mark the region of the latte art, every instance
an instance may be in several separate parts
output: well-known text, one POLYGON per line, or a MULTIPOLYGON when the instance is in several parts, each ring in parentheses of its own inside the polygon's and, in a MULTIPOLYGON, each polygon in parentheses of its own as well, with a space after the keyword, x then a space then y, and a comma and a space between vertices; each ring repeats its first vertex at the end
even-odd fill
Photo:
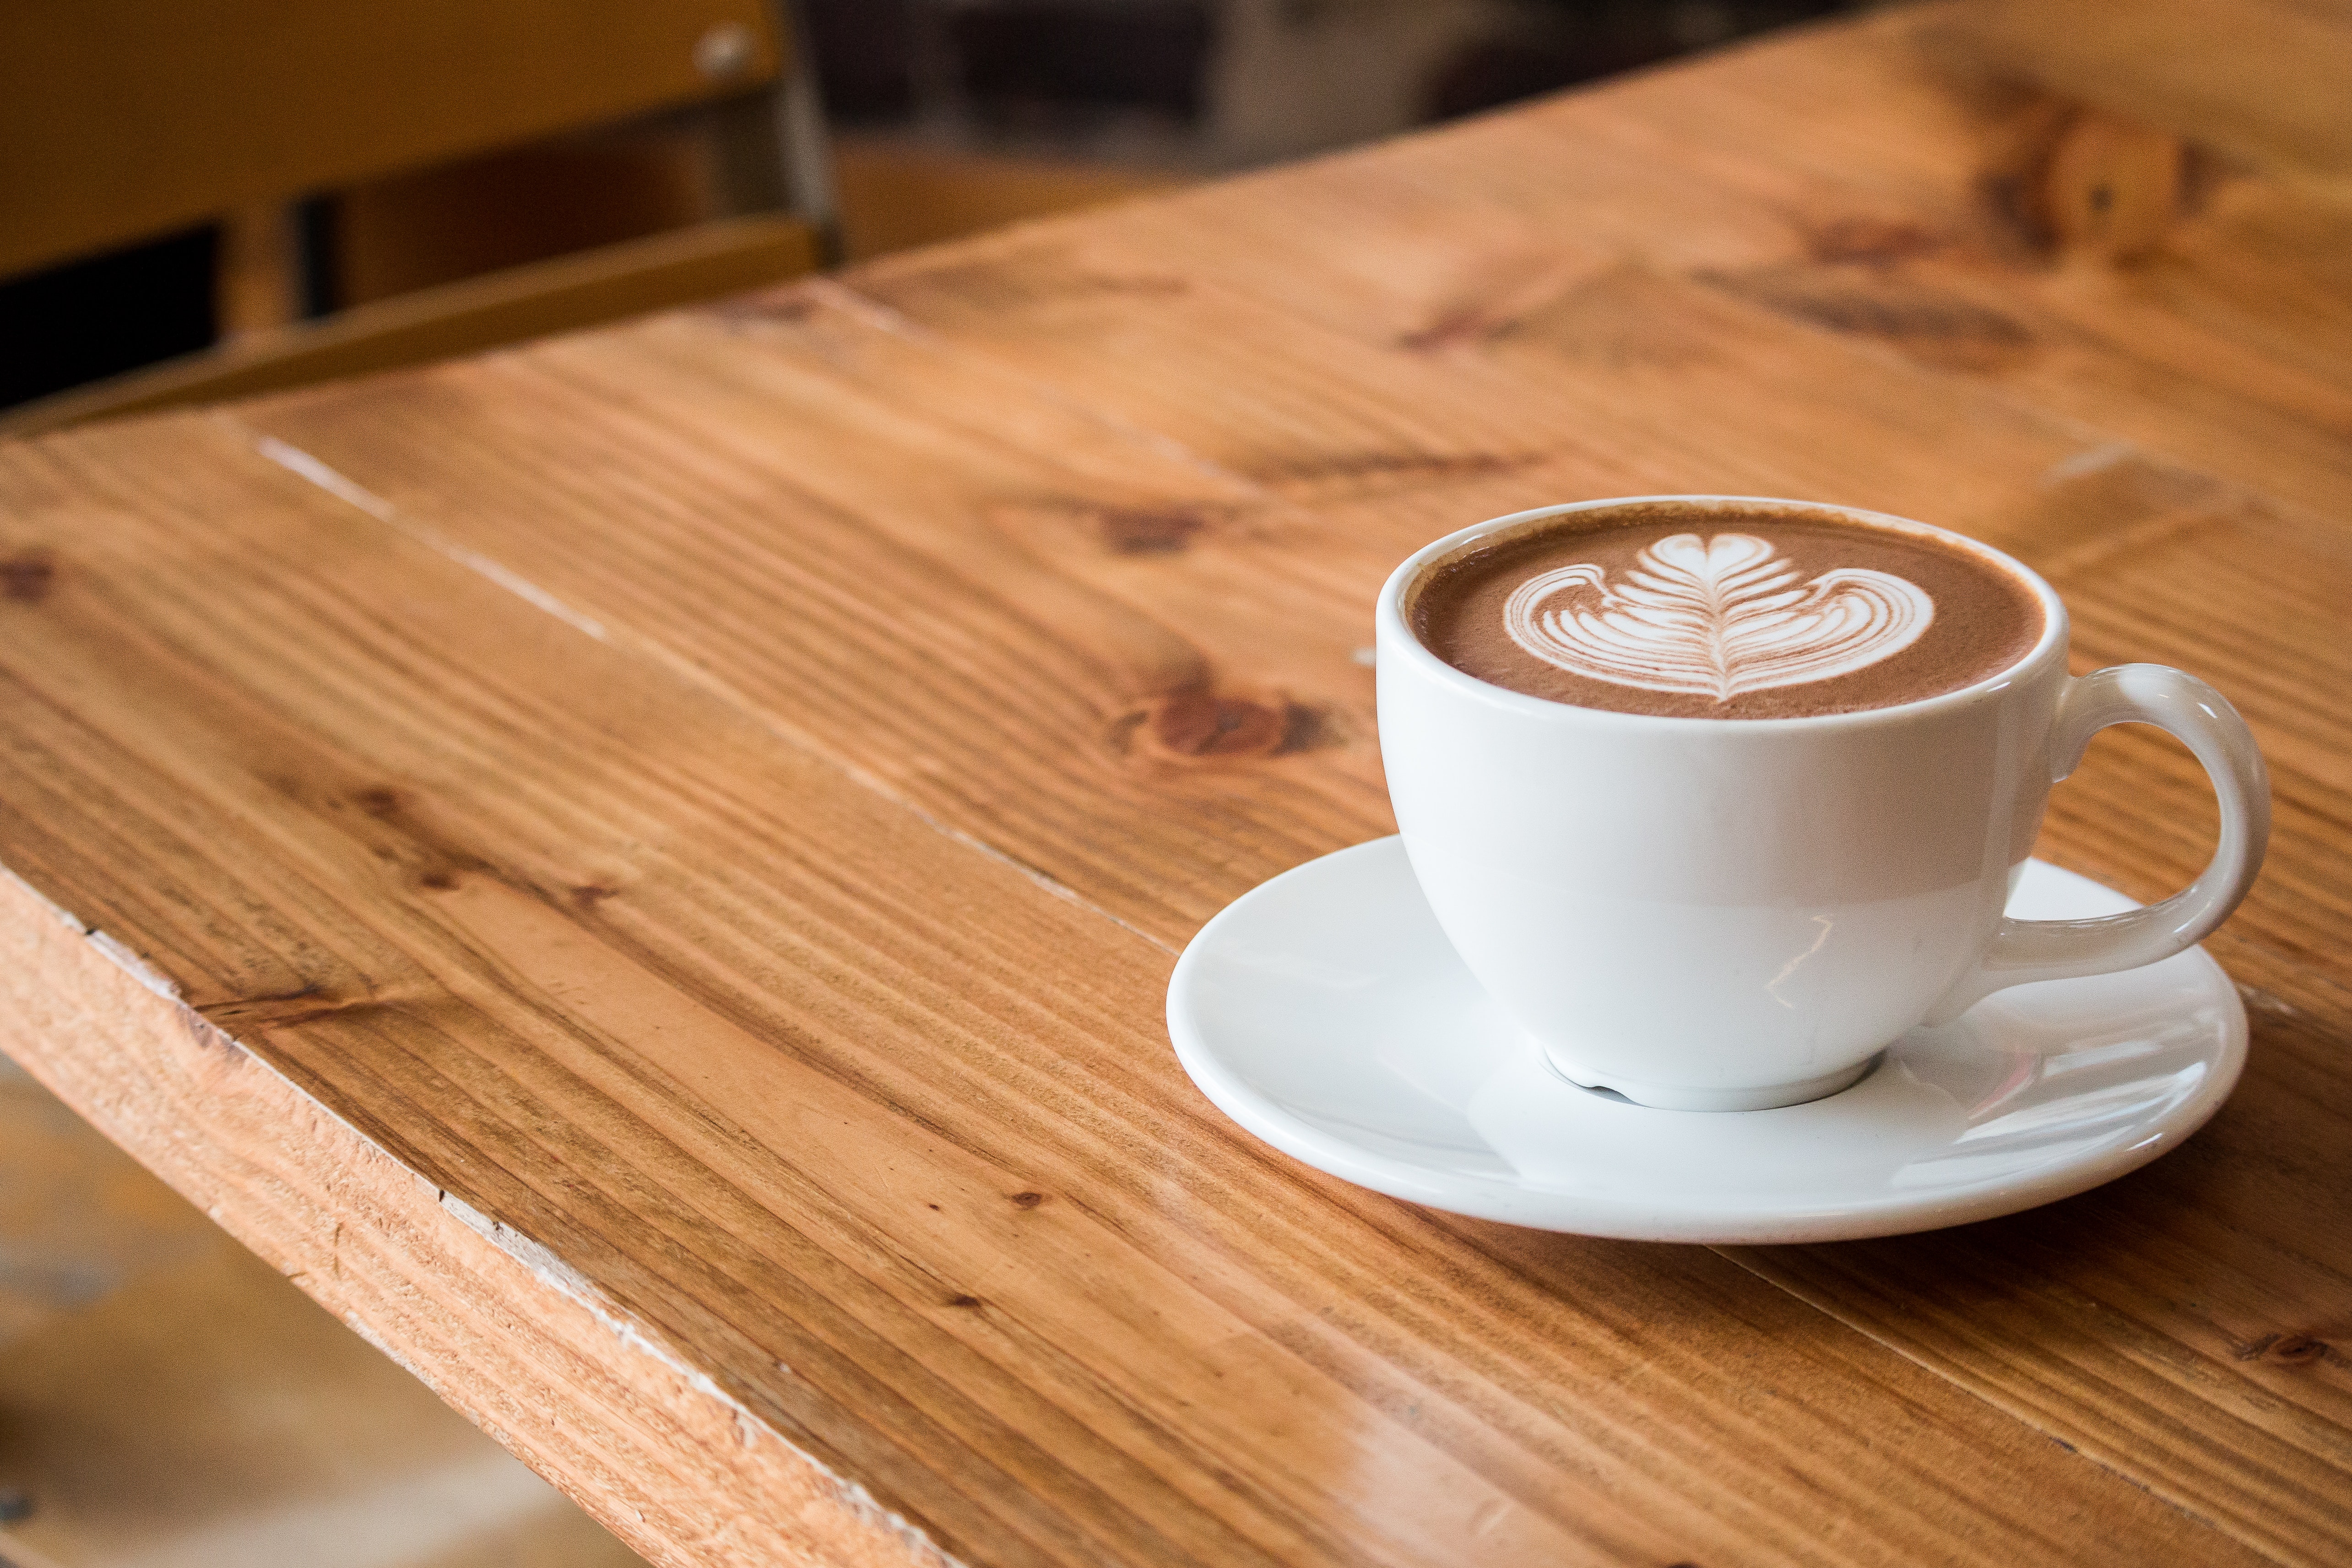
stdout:
POLYGON ((1580 563, 1541 573, 1513 590, 1503 610, 1511 640, 1527 653, 1571 674, 1620 686, 1728 700, 1746 693, 1832 679, 1865 669, 1915 644, 1935 620, 1934 601, 1921 587, 1893 573, 1865 568, 1834 568, 1804 582, 1801 572, 1768 541, 1747 533, 1678 534, 1655 540, 1613 582, 1601 565, 1580 563))
POLYGON ((1800 502, 1643 497, 1561 513, 1474 543, 1427 567, 1407 605, 1412 636, 1453 668, 1504 689, 1574 706, 1666 717, 1740 721, 1884 709, 1960 689, 2011 667, 2032 649, 2047 625, 2040 595, 2027 580, 1969 542, 1911 525, 1800 502))

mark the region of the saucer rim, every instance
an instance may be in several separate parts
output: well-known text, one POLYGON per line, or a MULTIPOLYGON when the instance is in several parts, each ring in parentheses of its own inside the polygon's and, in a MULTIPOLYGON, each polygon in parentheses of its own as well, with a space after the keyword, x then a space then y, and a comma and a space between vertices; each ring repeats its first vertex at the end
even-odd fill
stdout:
MULTIPOLYGON (((2105 1149, 1978 1190, 1941 1196, 1883 1194, 1832 1210, 1765 1203, 1737 1211, 1730 1203, 1708 1208, 1690 1201, 1664 1205, 1559 1194, 1494 1177, 1439 1173, 1368 1150, 1302 1120, 1229 1075, 1189 1014, 1188 1002, 1213 935, 1240 910, 1344 858, 1393 850, 1402 866, 1402 838, 1391 834, 1321 856, 1276 875, 1234 900, 1201 928, 1178 958, 1167 993, 1166 1022, 1178 1060, 1201 1093, 1244 1131, 1303 1163, 1370 1190, 1448 1213, 1534 1228, 1606 1238, 1713 1245, 1769 1245, 1870 1238, 1975 1223, 2072 1197, 2132 1173, 2175 1149, 2210 1121, 2234 1090, 2246 1061, 2250 1026, 2238 988, 2202 945, 2187 950, 2223 1005, 2210 1058, 2215 1068, 2194 1095, 2150 1121, 2149 1134, 2123 1148, 2105 1149)), ((1776 1112, 1685 1111, 1628 1106, 1645 1114, 1679 1118, 1770 1114, 1776 1112)), ((2045 869, 2116 898, 2125 897, 2090 878, 2037 859, 2045 869)))

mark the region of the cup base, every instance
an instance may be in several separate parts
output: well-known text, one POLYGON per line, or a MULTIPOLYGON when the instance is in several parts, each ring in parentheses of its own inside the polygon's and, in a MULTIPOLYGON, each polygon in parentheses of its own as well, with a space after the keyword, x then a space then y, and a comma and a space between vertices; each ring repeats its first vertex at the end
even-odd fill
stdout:
POLYGON ((1546 1064, 1557 1075, 1581 1089, 1614 1094, 1634 1103, 1654 1109, 1702 1111, 1739 1111, 1775 1109, 1802 1104, 1838 1093, 1860 1081, 1884 1057, 1878 1052, 1858 1064, 1796 1082, 1755 1088, 1706 1089, 1643 1084, 1621 1078, 1591 1075, 1563 1061, 1547 1046, 1541 1049, 1546 1064))

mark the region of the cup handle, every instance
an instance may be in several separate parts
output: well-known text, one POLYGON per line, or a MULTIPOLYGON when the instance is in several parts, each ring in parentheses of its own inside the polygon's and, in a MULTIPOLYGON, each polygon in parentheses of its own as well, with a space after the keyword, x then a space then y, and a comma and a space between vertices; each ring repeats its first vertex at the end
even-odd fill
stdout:
POLYGON ((2260 868, 2270 830, 2271 801, 2266 770, 2248 727, 2233 707, 2207 683, 2177 669, 2149 663, 2108 668, 2068 683, 2060 699, 2049 743, 2053 784, 2076 768, 2092 736, 2109 725, 2131 721, 2154 724, 2183 741, 2205 768, 2220 800, 2220 842, 2209 866, 2188 888, 2158 903, 2123 914, 2067 920, 2023 921, 2004 917, 1981 962, 1941 999, 1924 1022, 1931 1026, 1949 1022, 1983 996, 2011 985, 2131 969, 2162 960, 2190 947, 2221 923, 2246 895, 2260 868))

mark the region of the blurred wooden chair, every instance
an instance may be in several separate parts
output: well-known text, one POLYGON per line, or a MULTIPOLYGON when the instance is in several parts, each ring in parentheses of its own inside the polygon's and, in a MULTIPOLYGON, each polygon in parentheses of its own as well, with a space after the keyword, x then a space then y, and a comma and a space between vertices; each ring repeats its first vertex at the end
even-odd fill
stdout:
POLYGON ((0 432, 21 433, 133 411, 245 395, 456 354, 765 283, 824 263, 834 252, 830 167, 810 71, 786 25, 787 0, 11 0, 0 8, 0 279, 212 221, 222 225, 224 341, 213 350, 24 405, 0 416, 0 432), (430 287, 304 321, 298 302, 314 290, 295 216, 301 199, 568 133, 666 112, 690 116, 709 150, 709 218, 693 226, 430 287))

